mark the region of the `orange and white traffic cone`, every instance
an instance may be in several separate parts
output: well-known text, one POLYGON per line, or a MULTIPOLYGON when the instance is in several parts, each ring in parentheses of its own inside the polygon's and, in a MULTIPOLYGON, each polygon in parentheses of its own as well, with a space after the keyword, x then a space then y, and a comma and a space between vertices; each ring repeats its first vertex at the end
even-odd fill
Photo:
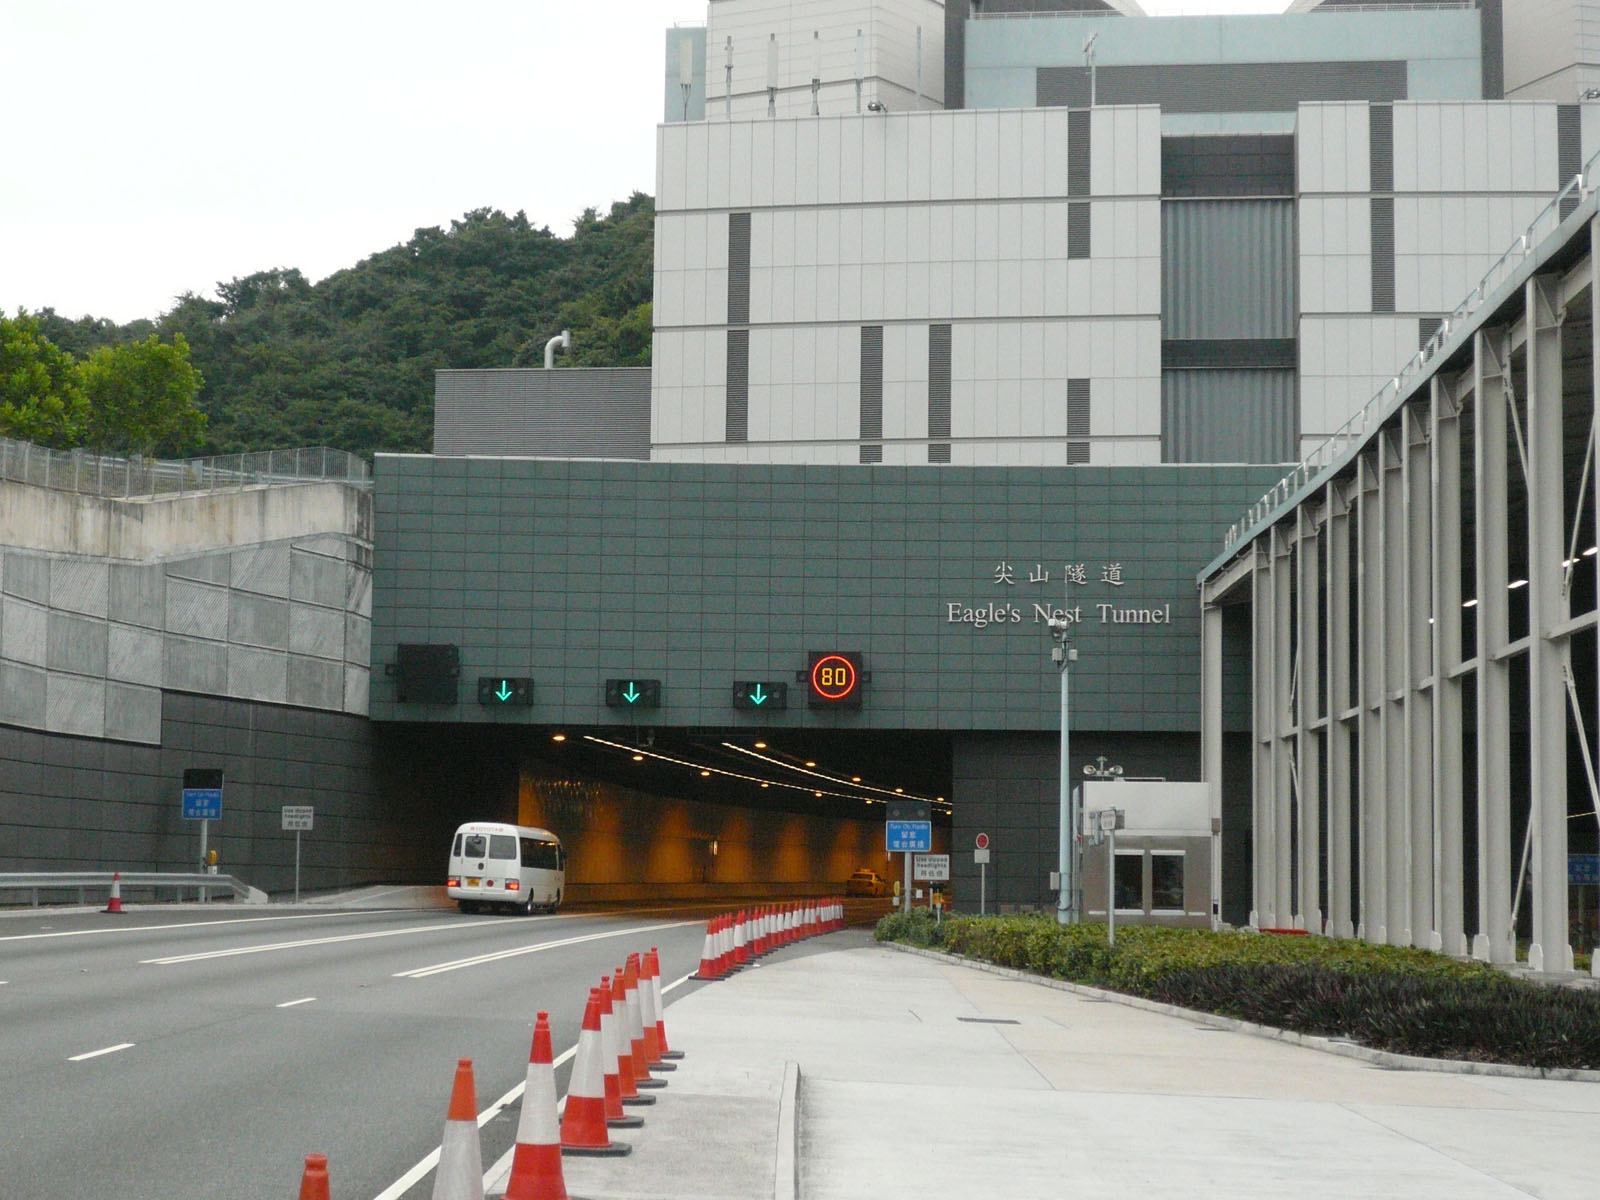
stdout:
POLYGON ((650 1061, 643 1031, 642 1004, 639 997, 636 965, 637 957, 631 954, 624 966, 618 969, 623 979, 624 991, 624 1007, 634 1071, 635 1086, 639 1088, 658 1088, 666 1086, 666 1081, 653 1078, 650 1073, 650 1061))
MULTIPOLYGON (((643 1117, 626 1115, 622 1102, 622 1089, 619 1068, 619 1016, 613 1011, 609 980, 602 980, 601 986, 591 990, 598 1003, 601 1034, 601 1058, 605 1099, 605 1113, 608 1126, 615 1128, 634 1128, 644 1125, 643 1117)), ((652 1103, 654 1098, 646 1098, 639 1103, 652 1103)))
POLYGON ((662 1061, 654 993, 650 976, 649 954, 641 955, 635 953, 629 955, 628 965, 637 974, 637 990, 640 1006, 647 1063, 652 1071, 675 1071, 675 1066, 662 1061))
POLYGON ((750 959, 748 921, 746 910, 739 910, 735 918, 734 927, 734 946, 733 963, 735 967, 742 967, 750 959))
POLYGON ((120 887, 120 871, 114 871, 107 908, 101 911, 110 914, 119 914, 123 912, 120 887))
POLYGON ((664 1059, 672 1060, 684 1057, 683 1052, 669 1049, 664 1023, 664 1006, 660 981, 660 969, 657 947, 651 947, 646 957, 651 988, 653 995, 653 1003, 660 1056, 664 1059))
POLYGON ((557 1120, 554 1072, 547 1012, 537 1012, 511 1167, 503 1200, 569 1200, 561 1169, 561 1139, 557 1120))
POLYGON ((637 1079, 632 1056, 632 1044, 626 1010, 626 998, 624 981, 620 970, 607 980, 602 978, 601 989, 609 989, 616 1043, 616 1067, 621 1103, 626 1106, 654 1105, 656 1097, 641 1095, 636 1084, 637 1079))
POLYGON ((330 1200, 329 1181, 326 1158, 323 1154, 314 1153, 306 1155, 298 1200, 330 1200))
POLYGON ((695 977, 704 980, 714 979, 718 977, 716 966, 716 948, 714 928, 718 919, 714 917, 708 920, 700 964, 695 977))
POLYGON ((598 989, 592 989, 586 1006, 566 1102, 560 1126, 559 1142, 562 1153, 589 1155, 624 1155, 631 1152, 631 1145, 611 1141, 607 1125, 600 1000, 598 989))
POLYGON ((436 1170, 432 1200, 484 1200, 483 1173, 471 1059, 460 1058, 457 1066, 436 1170))

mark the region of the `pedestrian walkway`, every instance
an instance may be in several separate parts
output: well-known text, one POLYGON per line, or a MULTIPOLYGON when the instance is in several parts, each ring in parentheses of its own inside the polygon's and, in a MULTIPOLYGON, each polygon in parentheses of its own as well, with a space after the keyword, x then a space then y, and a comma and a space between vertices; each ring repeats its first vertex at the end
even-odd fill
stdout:
POLYGON ((569 1192, 597 1199, 800 1196, 804 1200, 874 1200, 932 1195, 1014 1200, 1051 1195, 1242 1197, 1568 1198, 1596 1196, 1595 1128, 1600 1121, 1600 1083, 1398 1070, 1224 1029, 1202 1016, 1172 1016, 873 944, 863 931, 822 937, 685 996, 666 1009, 670 1042, 687 1053, 640 1130, 623 1131, 636 1150, 625 1160, 567 1159, 569 1192), (786 1063, 798 1064, 798 1119, 785 1112, 786 1063), (798 1161, 798 1193, 785 1192, 790 1134, 798 1161))

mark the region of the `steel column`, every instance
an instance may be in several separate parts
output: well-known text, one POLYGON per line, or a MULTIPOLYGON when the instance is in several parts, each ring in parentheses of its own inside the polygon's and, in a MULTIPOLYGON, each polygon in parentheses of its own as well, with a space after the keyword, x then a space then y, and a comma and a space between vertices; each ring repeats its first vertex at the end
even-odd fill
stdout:
POLYGON ((1401 429, 1383 431, 1377 440, 1379 459, 1379 497, 1381 514, 1381 605, 1382 667, 1381 671, 1383 719, 1380 726, 1383 762, 1379 834, 1383 842, 1386 905, 1382 941, 1393 944, 1409 944, 1411 858, 1405 693, 1408 687, 1406 653, 1407 522, 1402 415, 1401 429))
POLYGON ((1568 941, 1567 866, 1567 714, 1562 643, 1550 631, 1568 616, 1563 582, 1567 530, 1564 514, 1562 356, 1558 278, 1534 277, 1526 285, 1527 324, 1528 552, 1530 759, 1532 846, 1532 937, 1528 964, 1536 970, 1563 971, 1570 969, 1571 951, 1568 941))
POLYGON ((1384 650, 1382 506, 1379 484, 1383 438, 1379 437, 1359 458, 1361 478, 1358 502, 1359 535, 1357 549, 1358 713, 1356 730, 1360 760, 1356 798, 1360 859, 1358 936, 1371 941, 1386 942, 1386 830, 1384 799, 1386 757, 1383 744, 1384 692, 1384 650))
POLYGON ((1308 502, 1301 505, 1296 513, 1296 599, 1295 661, 1298 679, 1295 695, 1298 819, 1298 891, 1294 908, 1298 925, 1315 933, 1322 933, 1320 841, 1323 793, 1319 738, 1315 728, 1322 700, 1319 648, 1322 624, 1319 597, 1322 569, 1322 540, 1317 522, 1308 502))
POLYGON ((1509 677, 1506 663, 1494 656, 1507 642, 1508 617, 1507 588, 1508 581, 1507 440, 1505 357, 1508 352, 1495 344, 1505 336, 1502 330, 1479 330, 1474 336, 1473 386, 1475 410, 1474 468, 1477 686, 1476 695, 1478 839, 1478 929, 1473 940, 1473 956, 1500 964, 1516 960, 1510 922, 1511 900, 1509 697, 1509 677))
POLYGON ((1431 386, 1433 529, 1431 565, 1434 622, 1431 661, 1433 684, 1432 726, 1435 859, 1435 948, 1456 956, 1466 954, 1463 883, 1463 796, 1462 687, 1455 673, 1461 662, 1461 447, 1460 410, 1449 389, 1437 376, 1431 386))
POLYGON ((1270 539, 1272 586, 1273 695, 1272 714, 1272 776, 1274 889, 1272 903, 1276 925, 1291 925, 1295 909, 1292 889, 1293 875, 1294 787, 1293 743, 1291 739, 1293 674, 1292 645, 1292 563, 1287 539, 1275 530, 1270 539))
POLYGON ((1329 933, 1343 937, 1353 936, 1352 906, 1350 729, 1343 715, 1351 706, 1351 679, 1350 662, 1351 632, 1350 585, 1352 522, 1341 485, 1334 481, 1324 489, 1328 551, 1327 690, 1328 900, 1329 933))
POLYGON ((1434 835, 1432 676, 1433 602, 1430 546, 1433 539, 1430 456, 1431 403, 1412 401, 1402 414, 1405 563, 1404 594, 1404 749, 1407 800, 1409 894, 1407 898, 1409 943, 1427 949, 1436 941, 1438 925, 1434 901, 1437 846, 1434 835))
POLYGON ((1252 752, 1252 850, 1252 905, 1249 922, 1252 927, 1273 926, 1276 920, 1270 909, 1274 893, 1272 854, 1271 756, 1272 652, 1269 556, 1263 554, 1260 538, 1251 546, 1252 710, 1251 740, 1252 752))
POLYGON ((1222 791, 1223 757, 1222 715, 1223 609, 1218 603, 1203 603, 1201 621, 1202 649, 1201 672, 1201 730, 1202 738, 1201 757, 1202 779, 1207 785, 1212 834, 1212 854, 1210 891, 1212 928, 1217 929, 1221 919, 1220 909, 1222 848, 1222 791))

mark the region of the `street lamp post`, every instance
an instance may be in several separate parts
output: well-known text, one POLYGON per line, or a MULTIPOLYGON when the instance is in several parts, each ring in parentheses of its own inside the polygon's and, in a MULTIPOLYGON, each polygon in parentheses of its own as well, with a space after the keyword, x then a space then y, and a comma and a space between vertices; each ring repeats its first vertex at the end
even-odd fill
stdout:
POLYGON ((1056 917, 1058 924, 1076 923, 1077 917, 1077 887, 1073 849, 1076 830, 1072 815, 1070 763, 1070 719, 1069 686, 1070 665, 1077 660, 1077 651, 1068 638, 1069 622, 1064 618, 1051 618, 1048 623, 1053 641, 1052 660, 1059 669, 1061 700, 1060 729, 1058 891, 1056 917))

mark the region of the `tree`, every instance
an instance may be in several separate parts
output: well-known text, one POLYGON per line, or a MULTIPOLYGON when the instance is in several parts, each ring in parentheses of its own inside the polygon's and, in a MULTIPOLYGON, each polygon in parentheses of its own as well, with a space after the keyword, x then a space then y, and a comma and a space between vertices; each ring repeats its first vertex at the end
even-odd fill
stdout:
POLYGON ((68 448, 78 444, 85 426, 85 399, 75 376, 73 357, 39 334, 39 321, 20 310, 14 319, 0 314, 0 435, 56 448, 68 448))
POLYGON ((181 333, 174 333, 172 342, 164 345, 154 333, 139 342, 99 347, 79 366, 79 374, 87 404, 86 441, 97 451, 129 452, 149 456, 159 449, 176 455, 200 441, 207 420, 196 401, 202 382, 201 374, 189 361, 188 343, 181 333))

